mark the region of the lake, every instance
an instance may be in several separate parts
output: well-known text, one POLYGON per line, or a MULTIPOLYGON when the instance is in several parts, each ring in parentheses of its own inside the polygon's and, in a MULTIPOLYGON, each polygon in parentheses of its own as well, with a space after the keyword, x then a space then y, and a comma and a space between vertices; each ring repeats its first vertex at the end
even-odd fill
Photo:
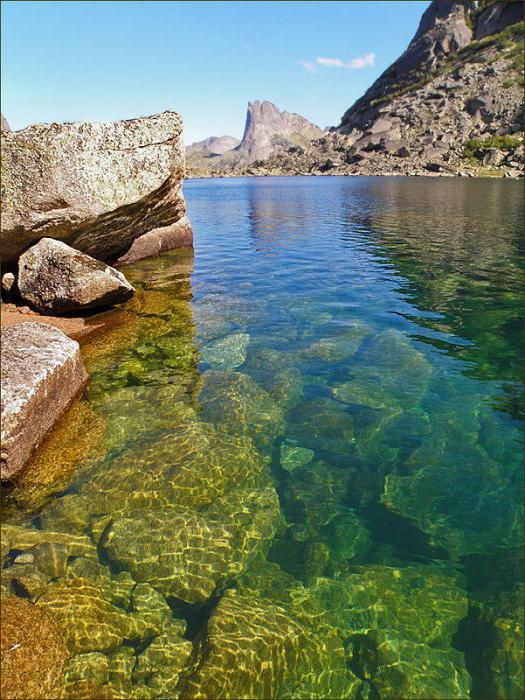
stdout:
POLYGON ((46 606, 67 623, 75 655, 67 670, 72 697, 85 697, 103 687, 107 697, 174 698, 518 698, 522 690, 523 606, 522 570, 523 508, 522 420, 523 300, 523 188, 520 182, 501 179, 296 177, 188 181, 184 190, 195 233, 195 253, 175 251, 125 269, 138 294, 116 316, 110 333, 85 345, 84 356, 91 379, 86 392, 35 457, 33 469, 3 501, 9 550, 2 573, 8 590, 46 606))

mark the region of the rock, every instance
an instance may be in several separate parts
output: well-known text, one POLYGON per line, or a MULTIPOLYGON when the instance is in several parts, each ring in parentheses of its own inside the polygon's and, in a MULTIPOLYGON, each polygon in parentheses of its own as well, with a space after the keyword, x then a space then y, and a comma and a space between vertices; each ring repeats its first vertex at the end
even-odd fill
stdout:
POLYGON ((9 124, 7 120, 2 113, 0 116, 0 130, 3 131, 11 131, 10 125, 9 124))
POLYGON ((142 259, 152 257, 166 251, 190 245, 192 240, 192 228, 188 217, 185 214, 180 220, 170 225, 154 229, 140 236, 134 240, 129 250, 116 261, 116 265, 132 264, 142 259))
POLYGON ((185 206, 181 188, 185 165, 185 157, 181 140, 182 120, 176 112, 165 112, 154 116, 115 122, 95 123, 37 124, 15 132, 2 132, 2 217, 1 222, 2 260, 15 260, 27 247, 44 236, 63 240, 75 248, 103 261, 113 261, 124 255, 136 239, 151 231, 162 237, 166 231, 166 245, 192 245, 191 229, 187 228, 174 237, 171 227, 185 216, 185 206))
POLYGON ((470 0, 463 2, 455 0, 434 0, 427 8, 422 17, 417 31, 406 50, 373 84, 359 100, 343 115, 340 127, 344 133, 349 133, 353 128, 362 129, 377 117, 384 104, 382 98, 403 86, 411 83, 415 80, 414 75, 426 73, 444 63, 447 57, 465 46, 470 42, 473 32, 469 25, 470 15, 475 3, 470 0))
POLYGON ((15 289, 16 279, 14 274, 10 272, 6 272, 8 273, 3 274, 1 280, 1 284, 2 290, 5 294, 7 298, 10 298, 15 289))
POLYGON ((123 274, 108 265, 74 249, 60 241, 49 238, 44 238, 20 256, 18 283, 20 294, 25 301, 43 313, 62 313, 108 306, 126 301, 134 295, 134 289, 127 281, 123 274))
POLYGON ((124 640, 133 641, 144 640, 155 634, 155 627, 148 623, 139 614, 130 614, 113 604, 104 588, 83 578, 62 579, 49 586, 38 600, 36 605, 37 609, 49 611, 53 614, 62 632, 62 636, 71 654, 83 654, 96 651, 107 652, 119 647, 124 640))
POLYGON ((249 698, 253 700, 278 697, 323 698, 360 697, 354 693, 360 684, 357 678, 345 668, 342 644, 333 630, 319 623, 320 629, 316 629, 314 621, 320 620, 318 615, 308 622, 298 619, 289 609, 251 593, 238 593, 230 589, 221 599, 212 614, 205 633, 199 641, 193 666, 182 685, 181 698, 249 698))
POLYGON ((280 461, 281 467, 287 471, 291 472, 298 468, 306 465, 310 463, 314 457, 315 454, 313 450, 306 448, 285 443, 282 443, 280 451, 280 461))
POLYGON ((503 155, 499 149, 495 148, 488 148, 483 157, 483 165, 495 166, 499 165, 503 159, 503 155))
POLYGON ((234 153, 249 163, 268 157, 281 144, 281 148, 300 144, 322 135, 322 130, 298 114, 280 111, 271 101, 255 101, 248 104, 245 128, 241 142, 235 149, 234 153))
POLYGON ((473 97, 468 99, 465 103, 465 109, 469 115, 474 116, 485 109, 487 106, 487 100, 477 97, 473 97))
POLYGON ((231 150, 240 144, 240 140, 230 136, 226 135, 221 137, 210 137, 198 142, 195 142, 186 147, 186 152, 188 155, 194 152, 203 150, 208 151, 209 154, 218 155, 222 155, 226 152, 231 150))
POLYGON ((189 603, 203 603, 212 595, 218 584, 243 571, 252 559, 265 553, 281 523, 278 498, 274 488, 269 488, 250 491, 237 490, 220 499, 205 511, 197 512, 166 506, 161 510, 136 510, 127 515, 116 515, 102 521, 104 532, 100 545, 107 556, 120 567, 131 571, 135 580, 148 583, 165 597, 172 596, 189 603), (151 539, 151 532, 155 532, 155 538, 151 539))
POLYGON ((245 333, 237 333, 213 342, 205 347, 201 358, 204 363, 212 365, 214 368, 224 370, 232 370, 240 366, 246 361, 247 349, 250 342, 250 336, 245 333))
POLYGON ((34 449, 40 444, 50 429, 62 415, 86 384, 87 376, 80 355, 78 343, 70 339, 59 330, 46 324, 29 322, 3 329, 1 335, 2 357, 1 404, 2 436, 1 479, 11 479, 20 473, 34 449))
POLYGON ((64 642, 62 633, 51 613, 15 596, 2 596, 0 608, 1 630, 1 664, 2 672, 0 676, 1 697, 6 700, 34 698, 63 698, 65 684, 64 677, 64 667, 68 657, 68 652, 64 642))

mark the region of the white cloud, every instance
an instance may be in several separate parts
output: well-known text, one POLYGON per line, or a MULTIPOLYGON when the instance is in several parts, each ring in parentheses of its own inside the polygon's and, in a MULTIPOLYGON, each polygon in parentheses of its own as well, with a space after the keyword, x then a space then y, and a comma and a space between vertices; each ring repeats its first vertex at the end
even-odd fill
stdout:
POLYGON ((296 64, 300 65, 306 70, 311 73, 316 73, 317 69, 315 63, 302 60, 298 60, 296 64))
POLYGON ((353 69, 360 69, 368 67, 374 66, 375 62, 375 53, 371 52, 362 56, 351 59, 345 67, 353 69))
POLYGON ((332 68, 361 69, 368 67, 374 66, 375 62, 375 55, 372 51, 367 54, 353 58, 346 62, 339 58, 319 57, 314 61, 311 62, 302 60, 297 61, 297 63, 310 73, 316 73, 318 66, 332 68))
POLYGON ((315 60, 319 65, 331 67, 344 67, 345 65, 341 59, 337 58, 327 58, 319 57, 315 60))

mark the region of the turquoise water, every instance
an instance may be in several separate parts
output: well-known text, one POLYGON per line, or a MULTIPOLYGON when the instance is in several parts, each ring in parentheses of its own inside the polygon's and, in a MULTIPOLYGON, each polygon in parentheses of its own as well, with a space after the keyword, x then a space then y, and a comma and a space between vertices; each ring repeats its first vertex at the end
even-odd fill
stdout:
POLYGON ((4 564, 7 591, 49 606, 65 626, 80 626, 67 641, 75 656, 66 676, 71 697, 84 697, 81 682, 105 687, 108 697, 261 698, 519 698, 522 687, 523 608, 522 577, 523 498, 521 365, 523 354, 523 187, 518 181, 336 177, 225 179, 186 182, 185 193, 195 232, 195 256, 179 250, 125 269, 139 293, 120 315, 111 334, 84 348, 91 379, 86 395, 58 436, 38 454, 36 474, 53 473, 53 479, 33 476, 6 498, 11 547, 4 564), (106 622, 117 609, 127 624, 106 622), (88 612, 102 598, 105 615, 88 612))

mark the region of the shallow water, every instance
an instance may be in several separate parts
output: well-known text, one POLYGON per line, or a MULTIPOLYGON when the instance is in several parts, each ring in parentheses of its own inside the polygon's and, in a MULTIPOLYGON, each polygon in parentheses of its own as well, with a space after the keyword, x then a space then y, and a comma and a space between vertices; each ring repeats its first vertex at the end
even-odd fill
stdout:
POLYGON ((195 257, 181 250, 127 268, 126 275, 139 290, 109 334, 84 348, 90 379, 86 395, 37 455, 31 475, 4 501, 8 546, 3 572, 5 590, 49 606, 67 630, 68 644, 75 656, 67 672, 70 695, 91 698, 81 683, 104 687, 109 697, 346 698, 516 698, 521 696, 523 629, 522 561, 523 501, 521 364, 523 353, 522 187, 519 181, 334 177, 188 181, 184 189, 195 232, 195 257))

